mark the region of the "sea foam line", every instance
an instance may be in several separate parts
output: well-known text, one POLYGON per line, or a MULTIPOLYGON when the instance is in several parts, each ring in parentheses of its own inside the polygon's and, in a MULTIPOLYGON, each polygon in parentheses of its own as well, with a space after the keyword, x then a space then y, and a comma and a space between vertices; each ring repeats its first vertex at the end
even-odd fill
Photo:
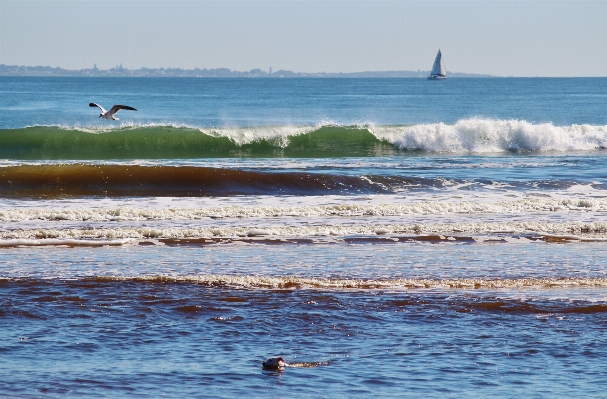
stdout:
POLYGON ((195 220, 203 218, 240 218, 293 217, 331 217, 390 216, 491 213, 496 214, 516 214, 534 212, 582 211, 607 212, 607 199, 564 198, 560 199, 529 198, 513 201, 481 202, 459 201, 455 202, 443 201, 429 201, 404 204, 384 204, 370 205, 352 204, 287 207, 264 206, 250 207, 237 206, 192 208, 137 208, 133 207, 73 209, 8 209, 0 210, 0 222, 15 222, 31 220, 54 221, 128 221, 151 220, 195 220))
POLYGON ((156 283, 158 282, 189 283, 213 287, 234 287, 272 289, 396 289, 468 289, 559 288, 568 287, 572 288, 607 287, 607 278, 531 278, 509 279, 460 278, 448 279, 341 279, 309 278, 294 276, 242 276, 220 275, 193 275, 185 276, 151 275, 149 276, 102 276, 90 278, 87 280, 102 281, 132 281, 156 283))
POLYGON ((263 237, 342 237, 355 235, 370 236, 427 235, 486 236, 495 234, 509 236, 520 234, 537 234, 552 237, 561 236, 566 239, 607 239, 607 222, 577 222, 549 223, 528 221, 528 222, 463 223, 443 224, 390 224, 372 225, 368 224, 350 225, 279 226, 265 228, 260 226, 236 227, 181 228, 139 227, 47 229, 18 229, 0 232, 0 240, 47 239, 89 240, 154 239, 222 238, 263 237))

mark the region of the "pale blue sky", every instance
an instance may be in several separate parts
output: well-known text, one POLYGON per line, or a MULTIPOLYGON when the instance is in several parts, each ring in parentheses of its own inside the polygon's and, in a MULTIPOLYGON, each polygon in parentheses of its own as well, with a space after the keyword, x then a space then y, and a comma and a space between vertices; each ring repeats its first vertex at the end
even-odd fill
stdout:
POLYGON ((135 0, 111 1, 0 0, 0 64, 47 65, 75 69, 97 66, 105 70, 120 63, 127 68, 153 67, 210 68, 225 67, 235 70, 266 69, 285 69, 303 72, 340 72, 430 69, 438 48, 442 50, 448 71, 511 76, 607 76, 607 1, 503 1, 495 0, 473 1, 454 0, 448 1, 294 1, 290 0, 274 1, 135 0))

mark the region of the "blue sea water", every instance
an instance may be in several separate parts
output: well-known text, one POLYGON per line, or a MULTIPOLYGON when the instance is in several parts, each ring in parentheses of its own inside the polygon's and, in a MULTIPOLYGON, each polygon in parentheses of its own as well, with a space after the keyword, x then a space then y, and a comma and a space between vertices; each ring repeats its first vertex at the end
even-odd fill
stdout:
POLYGON ((108 78, 50 78, 0 77, 0 109, 2 113, 1 129, 36 125, 108 125, 92 120, 96 110, 85 107, 90 102, 96 102, 108 109, 115 103, 131 104, 140 111, 131 115, 118 114, 126 121, 135 123, 189 124, 201 127, 228 127, 312 124, 327 122, 349 125, 368 122, 387 125, 437 123, 453 124, 462 119, 477 117, 508 120, 525 120, 531 123, 551 123, 558 127, 576 124, 607 125, 605 110, 607 80, 603 78, 461 78, 432 83, 422 79, 270 79, 108 78))
POLYGON ((458 78, 439 82, 413 79, 0 78, 0 395, 19 397, 288 397, 476 397, 602 397, 605 389, 605 333, 607 326, 607 79, 458 78), (119 111, 117 121, 102 120, 88 103, 133 105, 138 111, 119 111), (280 355, 293 367, 264 371, 261 361, 280 355))

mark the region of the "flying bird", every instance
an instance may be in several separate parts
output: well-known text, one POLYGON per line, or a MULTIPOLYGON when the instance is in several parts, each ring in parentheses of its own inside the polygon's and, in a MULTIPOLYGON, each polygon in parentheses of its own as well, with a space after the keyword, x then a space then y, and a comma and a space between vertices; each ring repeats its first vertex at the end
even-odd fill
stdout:
POLYGON ((115 105, 108 111, 107 111, 101 106, 95 103, 90 103, 89 106, 92 107, 99 107, 102 113, 98 117, 101 118, 114 120, 118 120, 119 119, 114 116, 119 110, 123 109, 126 110, 138 111, 134 108, 129 106, 121 105, 115 105))

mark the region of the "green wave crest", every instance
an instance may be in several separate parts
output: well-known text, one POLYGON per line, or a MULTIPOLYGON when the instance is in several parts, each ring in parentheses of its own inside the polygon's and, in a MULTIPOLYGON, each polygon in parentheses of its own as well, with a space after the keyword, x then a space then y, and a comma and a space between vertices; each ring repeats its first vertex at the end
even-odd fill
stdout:
POLYGON ((258 138, 252 137, 248 142, 240 144, 234 139, 222 134, 221 130, 202 131, 195 128, 164 126, 123 128, 100 133, 93 133, 73 128, 63 128, 55 126, 38 126, 18 129, 0 129, 0 158, 29 160, 36 159, 93 159, 97 160, 110 159, 161 159, 233 157, 308 157, 312 158, 333 157, 390 155, 396 153, 398 149, 389 143, 378 139, 366 128, 355 127, 323 126, 302 134, 262 137, 258 138))

